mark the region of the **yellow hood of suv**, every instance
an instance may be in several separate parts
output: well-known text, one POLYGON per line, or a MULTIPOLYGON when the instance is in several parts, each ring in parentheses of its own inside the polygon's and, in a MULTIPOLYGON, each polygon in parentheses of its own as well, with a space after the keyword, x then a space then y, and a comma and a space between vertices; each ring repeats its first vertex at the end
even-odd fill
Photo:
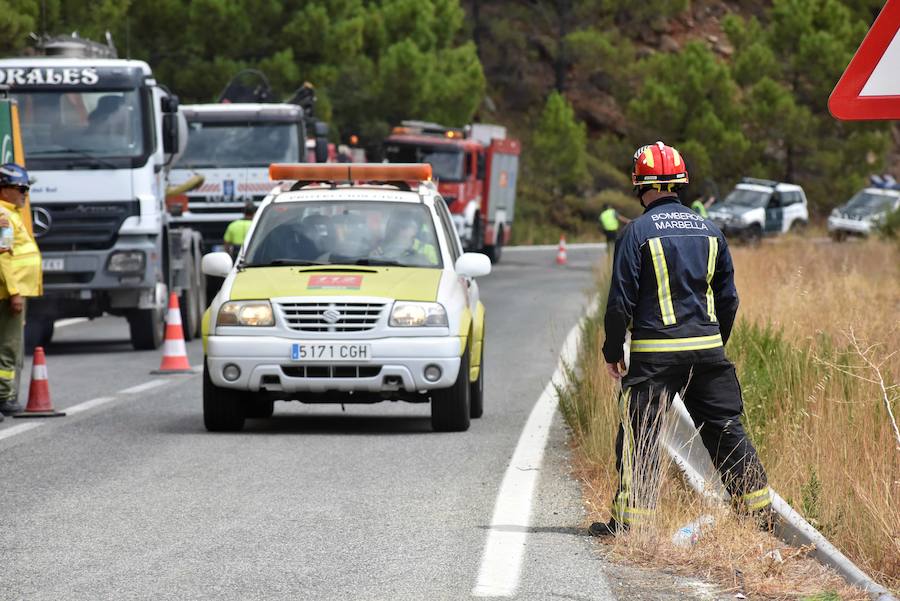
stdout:
POLYGON ((230 300, 248 300, 305 296, 354 296, 377 297, 417 301, 436 301, 442 270, 431 268, 393 267, 368 267, 350 270, 280 266, 247 268, 237 273, 231 289, 230 300))

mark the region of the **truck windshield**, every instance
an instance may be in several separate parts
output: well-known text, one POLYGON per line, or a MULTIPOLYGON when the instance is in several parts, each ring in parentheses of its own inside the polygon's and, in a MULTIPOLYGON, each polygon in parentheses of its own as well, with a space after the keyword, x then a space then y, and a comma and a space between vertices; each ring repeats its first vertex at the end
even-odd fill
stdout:
POLYGON ((754 190, 742 189, 738 188, 729 193, 725 199, 724 204, 733 206, 755 208, 766 206, 772 193, 754 190))
POLYGON ((135 90, 96 91, 69 90, 65 91, 21 91, 13 95, 19 104, 23 142, 29 160, 60 159, 70 161, 68 167, 97 167, 90 162, 105 159, 136 159, 149 154, 145 142, 145 131, 149 130, 140 92, 135 90))
POLYGON ((371 265, 433 267, 441 267, 440 251, 431 214, 423 204, 335 200, 331 201, 270 204, 261 216, 248 243, 245 266, 252 267, 279 265, 371 265))
POLYGON ((459 182, 464 181, 464 152, 452 147, 444 147, 436 145, 423 145, 388 143, 384 145, 385 158, 391 163, 428 163, 432 165, 434 179, 449 182, 459 182))
POLYGON ((893 203, 897 201, 898 197, 872 193, 865 191, 860 191, 854 195, 846 205, 846 209, 855 211, 865 214, 874 214, 889 210, 893 203))
POLYGON ((176 166, 186 168, 251 167, 266 167, 273 162, 301 162, 298 124, 273 122, 253 123, 195 122, 189 123, 189 133, 187 147, 176 166))

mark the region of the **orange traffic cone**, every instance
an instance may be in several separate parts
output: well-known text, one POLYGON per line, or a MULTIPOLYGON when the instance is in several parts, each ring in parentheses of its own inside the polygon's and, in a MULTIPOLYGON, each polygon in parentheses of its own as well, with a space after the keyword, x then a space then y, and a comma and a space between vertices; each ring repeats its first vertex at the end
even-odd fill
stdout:
POLYGON ((48 374, 45 355, 43 347, 35 347, 33 354, 33 361, 32 376, 29 388, 29 395, 27 405, 24 411, 14 415, 14 417, 55 417, 64 416, 65 412, 59 412, 54 410, 51 402, 48 381, 48 374))
POLYGON ((566 242, 565 237, 563 234, 560 239, 558 251, 556 258, 556 264, 561 265, 567 265, 567 257, 566 242))
POLYGON ((166 323, 165 338, 163 346, 163 356, 159 369, 151 372, 153 374, 166 374, 193 373, 186 354, 178 296, 171 292, 170 296, 166 323))

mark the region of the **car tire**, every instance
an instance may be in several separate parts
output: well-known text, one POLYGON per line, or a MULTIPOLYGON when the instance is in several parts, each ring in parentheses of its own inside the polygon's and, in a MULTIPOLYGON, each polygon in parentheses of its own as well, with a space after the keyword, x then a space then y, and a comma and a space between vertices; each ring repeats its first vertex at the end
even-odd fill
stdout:
POLYGON ((198 293, 196 289, 191 288, 183 291, 179 300, 180 309, 182 321, 183 335, 185 341, 191 341, 197 336, 198 332, 199 320, 197 315, 199 302, 198 293))
POLYGON ((754 224, 749 227, 746 232, 745 237, 745 241, 751 246, 757 246, 761 243, 762 237, 762 230, 759 225, 754 224))
POLYGON ((791 224, 790 228, 790 232, 796 235, 804 235, 807 229, 808 223, 801 219, 797 219, 791 224))
POLYGON ((502 257, 504 228, 501 226, 498 232, 495 245, 484 246, 484 254, 486 254, 490 260, 492 264, 496 264, 500 262, 502 257))
POLYGON ((203 381, 203 410, 204 424, 208 432, 234 432, 242 430, 245 422, 245 401, 241 391, 218 387, 212 381, 209 375, 209 368, 204 360, 203 381))
POLYGON ((470 384, 470 408, 469 413, 471 418, 476 419, 482 417, 483 413, 484 381, 484 360, 483 341, 482 346, 478 379, 470 384))
POLYGON ((470 398, 469 365, 469 352, 467 348, 461 358, 459 370, 456 380, 451 387, 432 391, 431 396, 431 421, 433 430, 439 432, 455 432, 468 430, 470 423, 470 398))
POLYGON ((254 398, 244 403, 245 418, 262 419, 271 418, 274 412, 274 401, 270 399, 258 399, 254 398))

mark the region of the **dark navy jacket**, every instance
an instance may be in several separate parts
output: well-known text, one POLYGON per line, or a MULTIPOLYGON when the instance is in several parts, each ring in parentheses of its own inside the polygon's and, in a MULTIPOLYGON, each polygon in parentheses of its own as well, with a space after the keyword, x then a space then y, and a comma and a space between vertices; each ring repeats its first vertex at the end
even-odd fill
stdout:
POLYGON ((715 362, 725 359, 724 344, 730 335, 738 305, 738 297, 733 278, 733 264, 724 236, 714 224, 680 203, 676 196, 658 199, 639 217, 625 227, 615 246, 613 267, 605 317, 606 340, 603 349, 606 362, 613 363, 623 359, 626 329, 632 332, 631 359, 650 363, 683 364, 715 362))

